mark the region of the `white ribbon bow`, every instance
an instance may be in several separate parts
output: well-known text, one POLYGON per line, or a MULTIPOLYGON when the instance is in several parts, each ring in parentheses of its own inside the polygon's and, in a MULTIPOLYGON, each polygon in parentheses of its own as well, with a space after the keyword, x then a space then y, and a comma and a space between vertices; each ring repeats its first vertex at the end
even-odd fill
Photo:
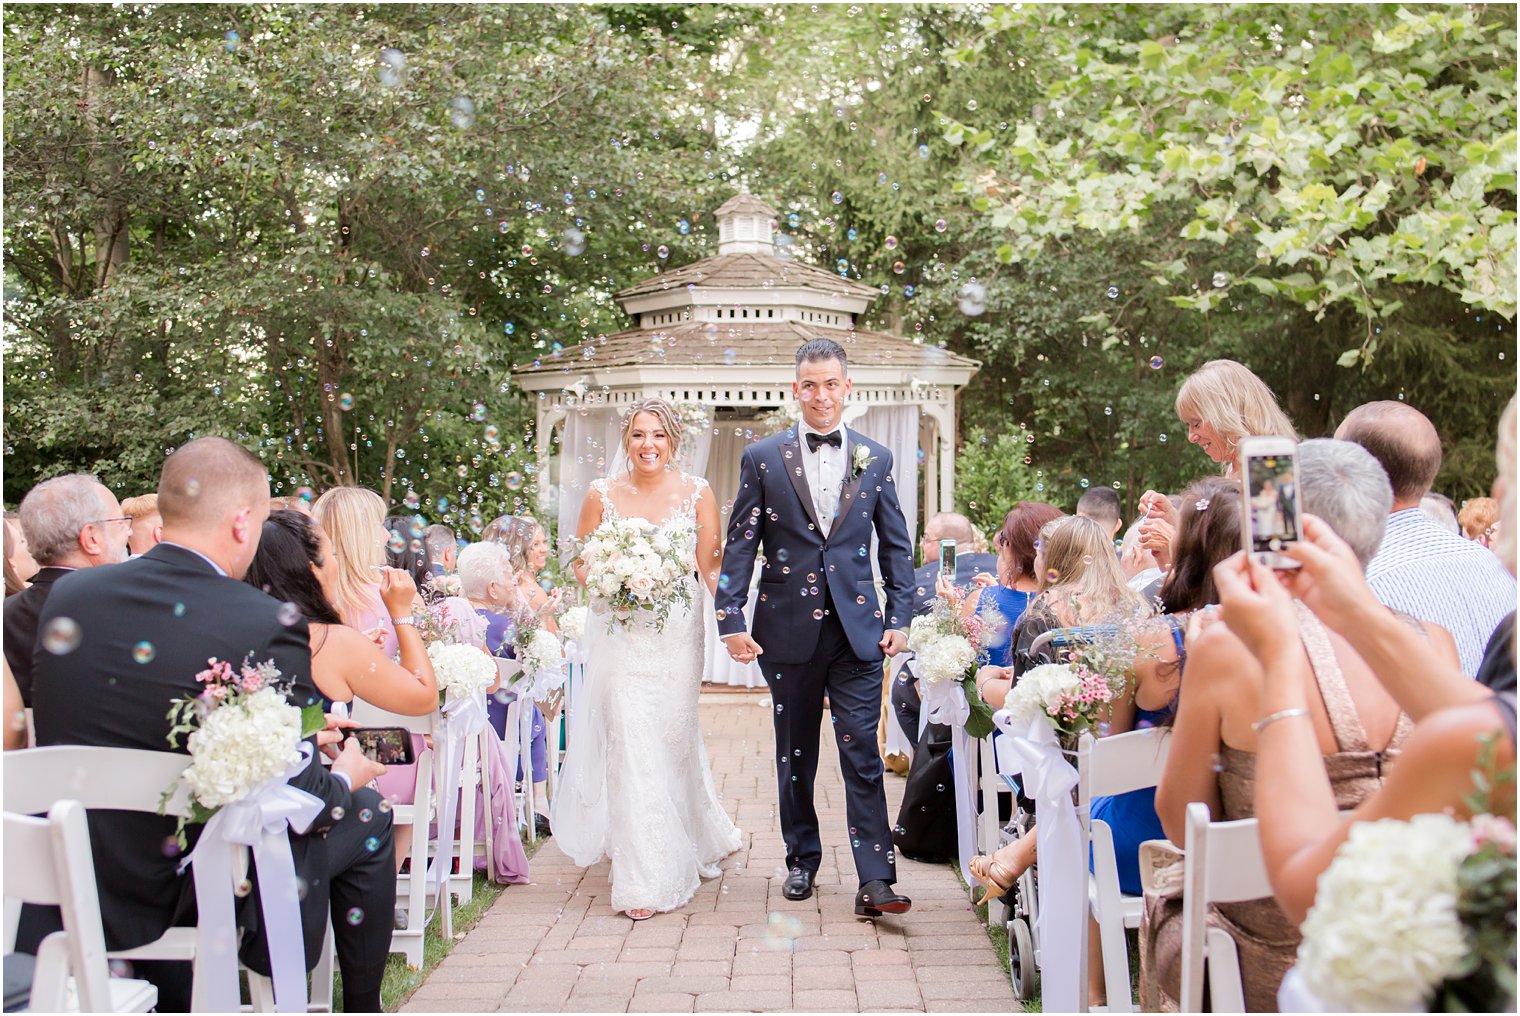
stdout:
MULTIPOLYGON (((451 933, 452 925, 448 894, 453 865, 454 831, 465 745, 468 738, 476 735, 489 723, 484 693, 463 697, 450 697, 440 709, 442 720, 442 736, 434 747, 438 753, 438 787, 440 796, 438 808, 438 837, 432 876, 437 886, 438 897, 435 904, 443 916, 445 931, 451 933)), ((461 832, 461 838, 474 836, 474 829, 461 832)))
POLYGON ((324 801, 287 783, 309 765, 313 747, 306 741, 300 743, 301 759, 280 776, 259 784, 243 798, 220 808, 206 824, 194 850, 181 864, 180 870, 193 865, 198 907, 199 977, 206 977, 205 1000, 210 1011, 236 1012, 240 1004, 233 896, 229 892, 242 846, 251 847, 259 878, 260 905, 264 920, 277 1012, 306 1012, 306 967, 297 882, 286 828, 303 835, 324 808, 324 801))
POLYGON ((977 815, 975 769, 973 763, 977 753, 976 742, 964 729, 971 712, 962 684, 956 681, 947 680, 935 683, 920 682, 923 712, 928 722, 949 725, 952 734, 951 757, 953 788, 956 801, 957 849, 963 875, 969 882, 971 878, 969 860, 976 851, 976 831, 977 815))
POLYGON ((992 719, 1005 736, 999 740, 998 764, 1001 775, 1021 776, 1024 793, 1036 802, 1040 861, 1038 934, 1040 943, 1042 994, 1046 1011, 1081 1012, 1085 998, 1079 963, 1071 962, 1085 946, 1088 887, 1087 854, 1082 845, 1081 827, 1071 795, 1078 782, 1078 773, 1065 756, 1050 722, 1037 717, 1019 729, 1008 710, 998 710, 992 719))

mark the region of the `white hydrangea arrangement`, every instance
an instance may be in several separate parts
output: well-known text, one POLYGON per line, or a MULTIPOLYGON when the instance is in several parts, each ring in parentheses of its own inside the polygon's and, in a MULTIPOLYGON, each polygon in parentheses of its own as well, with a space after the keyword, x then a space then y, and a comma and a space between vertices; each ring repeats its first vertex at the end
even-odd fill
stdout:
POLYGON ((450 644, 443 642, 430 642, 426 648, 436 676, 441 703, 453 699, 481 696, 496 681, 498 672, 494 659, 478 647, 467 644, 450 644))
POLYGON ((1064 742, 1070 746, 1083 731, 1099 728, 1106 718, 1110 703, 1123 689, 1124 679, 1104 674, 1079 662, 1044 664, 1031 668, 1018 678, 1009 692, 1003 707, 1009 714, 1014 729, 1024 729, 1037 718, 1047 720, 1064 742))
POLYGON ((692 570, 683 552, 692 534, 680 525, 655 526, 642 518, 605 520, 580 544, 579 557, 587 568, 586 589, 593 603, 606 609, 615 623, 627 628, 632 625, 636 611, 650 613, 654 629, 661 632, 675 604, 690 606, 693 583, 686 581, 692 570))
POLYGON ((1301 928, 1303 939, 1297 954, 1297 968, 1315 997, 1350 1012, 1415 1011, 1426 1006, 1442 982, 1460 970, 1470 948, 1457 908, 1459 869, 1475 845, 1470 827, 1444 814, 1423 814, 1406 821, 1389 819, 1355 823, 1331 864, 1319 878, 1315 902, 1301 928))
MULTIPOLYGON (((178 747, 183 734, 192 761, 181 777, 189 795, 189 814, 180 816, 177 833, 181 846, 186 845, 185 825, 206 822, 222 807, 240 801, 269 781, 279 778, 304 759, 300 746, 304 738, 326 726, 321 706, 296 707, 287 700, 286 689, 272 660, 257 665, 245 660, 240 669, 213 657, 195 679, 205 687, 198 696, 174 700, 168 716, 171 726, 168 738, 171 747, 178 747)), ((179 787, 179 782, 165 790, 160 806, 161 814, 179 787)))
POLYGON ((994 728, 991 711, 974 689, 977 666, 986 660, 982 647, 982 623, 978 617, 962 617, 952 604, 939 600, 929 614, 916 616, 909 625, 908 648, 914 653, 913 674, 931 689, 948 684, 960 684, 970 713, 964 725, 967 733, 976 738, 988 736, 994 728))
POLYGON ((525 624, 518 627, 513 640, 515 658, 521 666, 529 697, 538 702, 563 686, 566 676, 563 645, 554 633, 539 624, 525 624))
POLYGON ((568 608, 556 618, 561 635, 568 641, 578 642, 583 639, 589 612, 588 608, 584 605, 576 605, 568 608))

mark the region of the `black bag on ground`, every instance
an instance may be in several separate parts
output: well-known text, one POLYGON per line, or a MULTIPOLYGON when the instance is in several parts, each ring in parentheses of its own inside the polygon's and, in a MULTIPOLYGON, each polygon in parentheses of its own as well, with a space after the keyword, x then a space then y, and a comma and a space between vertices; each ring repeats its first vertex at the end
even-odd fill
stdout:
POLYGON ((899 853, 910 860, 936 862, 957 858, 957 834, 955 810, 955 794, 950 753, 952 740, 950 726, 930 723, 926 727, 917 744, 906 781, 902 805, 893 832, 894 842, 899 853))

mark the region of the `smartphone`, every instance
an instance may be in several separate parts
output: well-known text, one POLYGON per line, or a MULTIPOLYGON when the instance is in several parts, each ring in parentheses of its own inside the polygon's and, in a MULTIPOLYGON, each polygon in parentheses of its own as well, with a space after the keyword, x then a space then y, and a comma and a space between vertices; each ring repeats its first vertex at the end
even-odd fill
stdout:
POLYGON ((1286 547, 1302 539, 1301 506, 1295 440, 1284 437, 1243 437, 1239 443, 1239 474, 1244 485, 1242 534, 1244 550, 1261 563, 1275 569, 1291 569, 1299 567, 1298 563, 1282 553, 1286 547))
POLYGON ((358 740, 362 754, 373 761, 389 766, 402 766, 415 764, 410 733, 405 727, 374 727, 353 729, 352 735, 358 740))
POLYGON ((939 568, 940 574, 953 581, 956 574, 956 540, 940 540, 940 549, 939 568))

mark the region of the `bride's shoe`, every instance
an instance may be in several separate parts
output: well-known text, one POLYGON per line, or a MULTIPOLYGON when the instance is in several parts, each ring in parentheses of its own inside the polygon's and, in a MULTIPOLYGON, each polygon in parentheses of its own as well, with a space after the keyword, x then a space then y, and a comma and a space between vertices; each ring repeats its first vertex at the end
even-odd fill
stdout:
POLYGON ((626 916, 635 922, 649 919, 654 915, 654 911, 646 908, 636 908, 625 911, 626 916))

